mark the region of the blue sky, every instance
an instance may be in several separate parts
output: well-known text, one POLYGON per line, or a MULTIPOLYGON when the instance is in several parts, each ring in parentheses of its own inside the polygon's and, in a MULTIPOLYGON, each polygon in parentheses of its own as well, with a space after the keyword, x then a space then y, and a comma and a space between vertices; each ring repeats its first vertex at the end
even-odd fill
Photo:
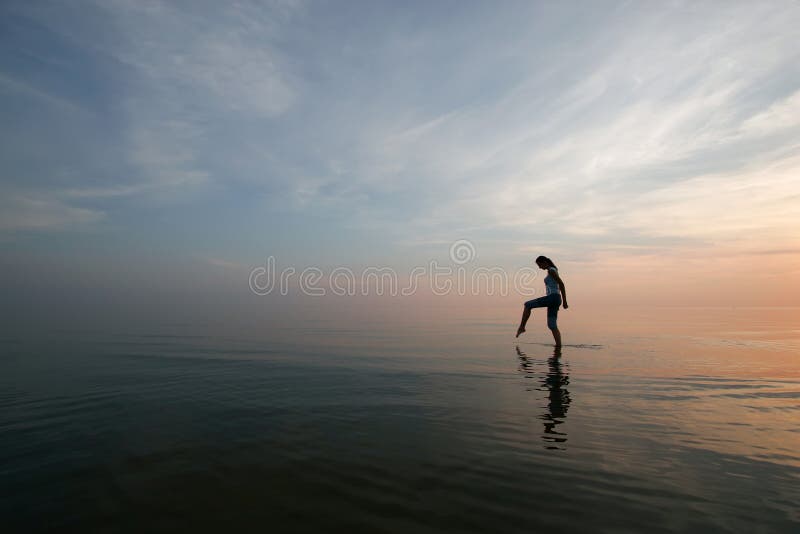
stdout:
POLYGON ((170 2, 121 0, 70 2, 4 2, 0 8, 0 154, 2 158, 0 237, 6 261, 23 270, 44 258, 70 266, 85 277, 135 261, 150 265, 150 273, 189 261, 216 268, 257 266, 268 254, 292 264, 406 266, 446 255, 449 243, 464 238, 474 241, 482 263, 520 265, 541 251, 568 263, 612 264, 623 257, 631 269, 651 269, 648 258, 782 256, 787 276, 797 272, 800 189, 800 4, 793 2, 170 2))

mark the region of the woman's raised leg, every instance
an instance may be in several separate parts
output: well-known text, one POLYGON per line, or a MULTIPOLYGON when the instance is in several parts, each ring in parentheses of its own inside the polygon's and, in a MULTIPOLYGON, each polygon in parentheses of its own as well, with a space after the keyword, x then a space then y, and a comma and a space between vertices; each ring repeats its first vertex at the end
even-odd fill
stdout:
POLYGON ((528 301, 524 304, 524 310, 521 319, 520 325, 515 336, 519 337, 520 334, 526 332, 525 327, 528 320, 531 314, 532 308, 547 307, 548 303, 547 296, 535 299, 528 301))
POLYGON ((525 332, 525 327, 528 320, 531 314, 531 308, 525 306, 522 314, 521 321, 516 334, 516 337, 519 337, 520 334, 525 332))

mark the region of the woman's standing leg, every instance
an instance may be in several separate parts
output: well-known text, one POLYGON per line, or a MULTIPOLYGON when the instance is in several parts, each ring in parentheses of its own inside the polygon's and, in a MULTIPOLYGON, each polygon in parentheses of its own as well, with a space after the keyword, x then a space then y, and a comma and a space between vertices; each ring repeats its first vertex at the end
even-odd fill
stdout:
POLYGON ((562 344, 561 341, 561 335, 559 330, 557 327, 551 329, 554 339, 556 348, 560 348, 562 344))
POLYGON ((557 317, 559 308, 561 304, 561 298, 557 294, 551 301, 548 306, 547 317, 547 321, 548 327, 553 335, 556 348, 560 348, 562 344, 561 341, 561 335, 557 325, 557 317))

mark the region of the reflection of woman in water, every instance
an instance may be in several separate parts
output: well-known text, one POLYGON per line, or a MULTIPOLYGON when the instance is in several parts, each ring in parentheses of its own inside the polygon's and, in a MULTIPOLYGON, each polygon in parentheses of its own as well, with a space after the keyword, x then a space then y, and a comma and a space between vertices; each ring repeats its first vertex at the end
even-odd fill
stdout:
POLYGON ((516 335, 517 337, 525 331, 525 327, 533 308, 547 307, 547 324, 553 335, 556 347, 561 347, 561 336, 557 326, 557 317, 559 308, 562 303, 562 294, 564 309, 568 308, 567 298, 564 284, 559 275, 558 270, 552 260, 544 256, 540 256, 536 258, 536 263, 539 268, 547 271, 547 275, 544 279, 546 290, 546 295, 542 297, 525 302, 521 322, 516 335))
MULTIPOLYGON (((548 390, 548 402, 547 411, 541 416, 544 422, 544 440, 553 443, 562 443, 567 441, 566 433, 555 430, 557 426, 564 422, 571 399, 569 392, 566 387, 569 383, 569 376, 562 368, 560 360, 560 349, 556 349, 554 355, 548 359, 548 373, 542 378, 542 385, 548 390)), ((547 448, 557 448, 555 445, 547 448)))
MULTIPOLYGON (((567 442, 567 434, 562 430, 558 430, 558 426, 564 423, 571 400, 571 396, 567 388, 570 382, 568 371, 560 362, 561 350, 556 348, 552 356, 547 361, 547 372, 538 377, 541 385, 539 391, 548 391, 546 411, 539 417, 543 420, 544 430, 542 437, 548 449, 559 449, 564 447, 560 444, 567 442)), ((520 370, 525 373, 525 378, 537 378, 531 361, 523 351, 517 345, 516 350, 520 360, 520 370)))

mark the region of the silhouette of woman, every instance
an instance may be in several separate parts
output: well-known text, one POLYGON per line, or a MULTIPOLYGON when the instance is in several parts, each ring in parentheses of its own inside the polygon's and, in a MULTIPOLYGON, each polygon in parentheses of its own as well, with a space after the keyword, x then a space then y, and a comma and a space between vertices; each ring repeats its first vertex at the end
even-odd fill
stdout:
POLYGON ((517 337, 526 331, 525 327, 533 308, 547 307, 547 324, 553 335, 555 343, 555 347, 561 347, 561 335, 557 325, 557 317, 559 308, 562 303, 562 295, 564 308, 568 309, 567 297, 564 283, 558 274, 558 270, 553 261, 544 256, 538 256, 535 261, 538 267, 548 273, 544 280, 546 291, 546 295, 542 297, 525 302, 521 322, 516 334, 517 337))

